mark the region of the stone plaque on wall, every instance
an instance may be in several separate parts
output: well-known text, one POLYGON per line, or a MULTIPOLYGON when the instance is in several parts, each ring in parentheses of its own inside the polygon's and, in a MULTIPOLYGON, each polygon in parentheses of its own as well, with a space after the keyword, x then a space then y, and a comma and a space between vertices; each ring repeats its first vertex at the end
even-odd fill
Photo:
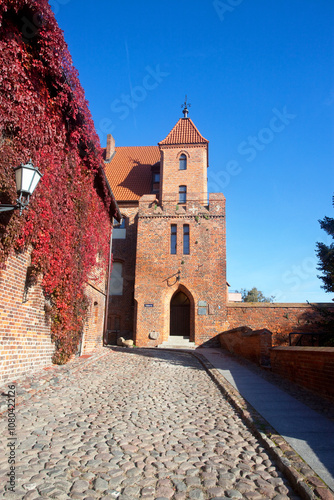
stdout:
POLYGON ((215 307, 211 305, 209 305, 208 308, 208 314, 210 315, 217 314, 217 311, 215 307))

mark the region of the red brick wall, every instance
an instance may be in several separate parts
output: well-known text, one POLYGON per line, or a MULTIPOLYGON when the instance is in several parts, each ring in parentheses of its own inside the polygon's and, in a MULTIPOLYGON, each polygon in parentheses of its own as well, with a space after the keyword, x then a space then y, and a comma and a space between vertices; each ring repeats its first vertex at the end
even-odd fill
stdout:
POLYGON ((7 262, 6 269, 1 271, 0 276, 0 382, 14 379, 29 372, 35 371, 51 364, 54 347, 50 338, 50 320, 44 308, 46 303, 40 283, 40 278, 35 285, 30 287, 25 297, 24 293, 27 270, 30 263, 30 251, 18 254, 11 254, 7 262))
POLYGON ((82 350, 81 354, 86 354, 103 345, 104 314, 106 302, 106 298, 105 294, 87 285, 86 294, 89 299, 90 304, 89 307, 86 324, 84 328, 82 344, 82 350))
POLYGON ((270 354, 272 371, 291 381, 308 389, 319 395, 334 401, 334 348, 326 347, 276 347, 271 350, 270 354))
POLYGON ((202 205, 198 202, 190 202, 184 207, 171 203, 156 204, 154 195, 143 196, 140 201, 138 220, 137 259, 135 289, 135 297, 138 312, 135 342, 137 346, 156 345, 169 338, 170 304, 171 299, 176 290, 181 290, 188 296, 191 306, 191 328, 190 339, 200 345, 215 337, 224 324, 226 312, 226 266, 225 243, 225 197, 221 194, 211 194, 209 207, 202 205), (190 224, 190 255, 183 255, 182 236, 183 224, 190 224), (177 254, 170 255, 170 230, 171 224, 177 224, 178 241, 177 254), (206 315, 200 315, 200 301, 206 302, 206 315), (155 332, 159 334, 158 340, 149 340, 149 334, 155 332), (177 273, 180 269, 180 281, 176 280, 177 273), (145 307, 145 304, 153 304, 153 307, 145 307))
POLYGON ((219 337, 221 347, 235 354, 243 357, 259 365, 269 365, 270 357, 270 349, 272 345, 271 332, 265 329, 261 330, 253 331, 249 328, 245 327, 240 327, 220 334, 219 337))
POLYGON ((89 308, 82 339, 82 350, 81 354, 86 354, 103 345, 103 337, 105 316, 107 284, 107 271, 105 266, 100 266, 98 262, 91 274, 90 279, 86 286, 85 293, 89 300, 89 308))
MULTIPOLYGON (((51 341, 51 321, 48 315, 48 303, 44 296, 41 284, 41 277, 25 291, 26 276, 30 261, 31 249, 23 253, 11 254, 6 265, 6 269, 1 271, 0 276, 0 384, 51 365, 54 351, 54 345, 51 341)), ((104 268, 96 266, 90 277, 90 282, 87 286, 86 293, 90 302, 90 308, 84 332, 82 353, 86 353, 102 345, 106 293, 106 273, 104 268)))
POLYGON ((207 204, 207 144, 200 145, 168 146, 160 146, 161 152, 161 163, 162 167, 161 171, 160 194, 160 199, 164 202, 169 200, 178 201, 179 185, 186 185, 188 198, 194 200, 201 202, 203 204, 207 204), (179 170, 179 157, 183 152, 187 157, 187 170, 179 170))
MULTIPOLYGON (((307 304, 271 303, 228 303, 227 308, 227 326, 225 330, 236 328, 242 326, 246 326, 254 330, 266 328, 273 333, 273 345, 287 344, 288 340, 288 333, 293 331, 312 332, 321 330, 319 323, 321 319, 320 315, 315 312, 311 305, 307 304)), ((334 310, 334 304, 317 304, 317 306, 334 310)))

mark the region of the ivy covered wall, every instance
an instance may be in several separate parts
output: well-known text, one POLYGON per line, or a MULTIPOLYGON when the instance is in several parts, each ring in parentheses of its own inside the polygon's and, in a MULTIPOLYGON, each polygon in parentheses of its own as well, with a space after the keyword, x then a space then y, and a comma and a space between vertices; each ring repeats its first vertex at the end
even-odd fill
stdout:
POLYGON ((9 254, 13 251, 19 252, 32 245, 31 264, 35 276, 42 276, 42 287, 51 309, 52 336, 56 349, 53 362, 64 363, 76 349, 85 319, 87 307, 87 300, 84 293, 85 284, 98 258, 100 267, 108 264, 111 219, 115 212, 115 205, 104 179, 102 154, 99 142, 83 91, 62 33, 46 0, 0 0, 0 203, 15 203, 16 191, 13 167, 31 160, 44 175, 32 197, 29 207, 20 217, 18 212, 3 212, 0 217, 0 265, 4 270, 9 254))

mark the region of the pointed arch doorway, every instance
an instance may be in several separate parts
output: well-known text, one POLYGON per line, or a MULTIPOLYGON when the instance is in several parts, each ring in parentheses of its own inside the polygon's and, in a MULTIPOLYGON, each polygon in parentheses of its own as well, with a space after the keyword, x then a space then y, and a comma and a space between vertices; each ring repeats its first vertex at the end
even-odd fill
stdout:
POLYGON ((172 297, 170 304, 170 336, 181 336, 190 337, 190 301, 186 294, 181 291, 177 291, 172 297))

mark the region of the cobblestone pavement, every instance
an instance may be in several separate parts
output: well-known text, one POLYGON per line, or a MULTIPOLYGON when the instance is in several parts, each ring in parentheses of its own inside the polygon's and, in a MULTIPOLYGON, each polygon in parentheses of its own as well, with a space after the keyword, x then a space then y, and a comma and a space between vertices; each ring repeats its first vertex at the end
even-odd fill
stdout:
MULTIPOLYGON (((251 432, 247 429, 235 410, 228 403, 196 358, 187 353, 135 349, 111 351, 71 375, 60 376, 57 384, 43 388, 17 408, 16 492, 3 492, 8 480, 8 450, 0 455, 0 498, 9 498, 33 500, 39 498, 72 499, 115 499, 123 500, 244 499, 252 500, 269 499, 281 500, 298 498, 251 432)), ((6 414, 0 419, 0 433, 5 439, 8 434, 6 414)))

